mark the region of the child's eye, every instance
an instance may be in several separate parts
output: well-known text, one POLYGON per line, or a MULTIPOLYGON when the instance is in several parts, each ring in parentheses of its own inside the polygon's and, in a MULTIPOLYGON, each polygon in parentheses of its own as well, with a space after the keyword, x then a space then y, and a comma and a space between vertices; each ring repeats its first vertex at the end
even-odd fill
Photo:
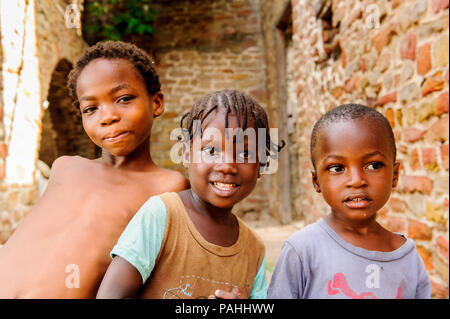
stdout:
POLYGON ((239 158, 244 159, 253 159, 254 157, 254 153, 247 150, 245 151, 238 152, 238 154, 239 158))
POLYGON ((210 156, 217 156, 219 154, 219 150, 215 147, 209 146, 207 146, 203 148, 202 151, 205 155, 210 156))
POLYGON ((384 166, 384 164, 380 162, 372 162, 367 165, 367 168, 370 170, 375 170, 379 169, 384 166))
POLYGON ((83 114, 88 114, 93 112, 98 108, 95 106, 87 106, 89 107, 85 107, 82 111, 83 114))
POLYGON ((332 165, 328 167, 327 170, 333 173, 339 173, 343 171, 344 169, 345 168, 341 165, 332 165))
POLYGON ((128 102, 134 99, 136 97, 128 95, 127 96, 123 96, 118 99, 117 102, 128 102))

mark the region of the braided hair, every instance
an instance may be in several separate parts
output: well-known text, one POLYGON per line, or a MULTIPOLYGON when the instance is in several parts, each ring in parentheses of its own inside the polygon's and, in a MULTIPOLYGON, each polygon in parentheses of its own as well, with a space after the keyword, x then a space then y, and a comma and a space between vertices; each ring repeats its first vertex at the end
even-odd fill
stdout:
MULTIPOLYGON (((237 90, 221 90, 206 95, 196 102, 190 110, 181 117, 180 126, 184 131, 186 135, 191 141, 196 134, 202 134, 200 125, 198 129, 194 126, 194 121, 198 121, 202 124, 209 115, 215 110, 221 109, 225 110, 225 128, 228 128, 228 120, 230 112, 236 116, 239 127, 244 131, 247 129, 248 116, 252 116, 255 120, 257 128, 264 128, 266 133, 265 138, 265 155, 276 160, 277 154, 286 145, 282 139, 281 146, 273 142, 269 133, 269 125, 267 115, 264 109, 251 97, 237 90)), ((260 158, 260 166, 269 166, 269 161, 265 158, 260 158)))

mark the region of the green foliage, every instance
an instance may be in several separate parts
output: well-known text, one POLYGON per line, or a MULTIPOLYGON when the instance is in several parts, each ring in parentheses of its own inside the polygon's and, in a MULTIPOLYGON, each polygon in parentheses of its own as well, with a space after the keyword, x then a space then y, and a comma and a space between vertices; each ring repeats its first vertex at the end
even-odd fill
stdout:
POLYGON ((123 36, 134 34, 141 35, 150 35, 154 33, 154 28, 152 24, 155 17, 155 11, 149 5, 149 0, 108 0, 106 1, 95 1, 88 3, 85 9, 87 13, 94 17, 94 22, 88 22, 83 25, 84 31, 88 34, 100 35, 106 40, 121 40, 123 36))

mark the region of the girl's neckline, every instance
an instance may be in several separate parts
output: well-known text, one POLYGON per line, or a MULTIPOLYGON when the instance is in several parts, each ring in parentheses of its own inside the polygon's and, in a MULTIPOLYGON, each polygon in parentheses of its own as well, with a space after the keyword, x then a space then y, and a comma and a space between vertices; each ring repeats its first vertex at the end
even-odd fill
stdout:
POLYGON ((216 255, 221 256, 231 256, 236 254, 241 251, 245 244, 246 243, 248 234, 243 223, 238 216, 236 216, 233 214, 238 222, 239 232, 238 238, 234 244, 230 246, 221 246, 208 242, 200 233, 192 221, 181 198, 178 193, 173 193, 180 210, 179 210, 191 234, 198 243, 201 246, 208 251, 216 255))

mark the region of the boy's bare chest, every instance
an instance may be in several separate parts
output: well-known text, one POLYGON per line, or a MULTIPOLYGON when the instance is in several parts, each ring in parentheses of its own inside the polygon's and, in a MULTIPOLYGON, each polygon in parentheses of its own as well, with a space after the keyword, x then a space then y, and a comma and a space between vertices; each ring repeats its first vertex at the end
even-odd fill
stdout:
POLYGON ((89 175, 80 175, 64 183, 58 191, 60 194, 59 198, 60 204, 64 206, 66 210, 75 210, 80 214, 91 214, 95 213, 112 217, 112 215, 120 215, 127 218, 135 214, 142 204, 150 197, 159 193, 151 176, 144 174, 109 174, 93 173, 89 175))

